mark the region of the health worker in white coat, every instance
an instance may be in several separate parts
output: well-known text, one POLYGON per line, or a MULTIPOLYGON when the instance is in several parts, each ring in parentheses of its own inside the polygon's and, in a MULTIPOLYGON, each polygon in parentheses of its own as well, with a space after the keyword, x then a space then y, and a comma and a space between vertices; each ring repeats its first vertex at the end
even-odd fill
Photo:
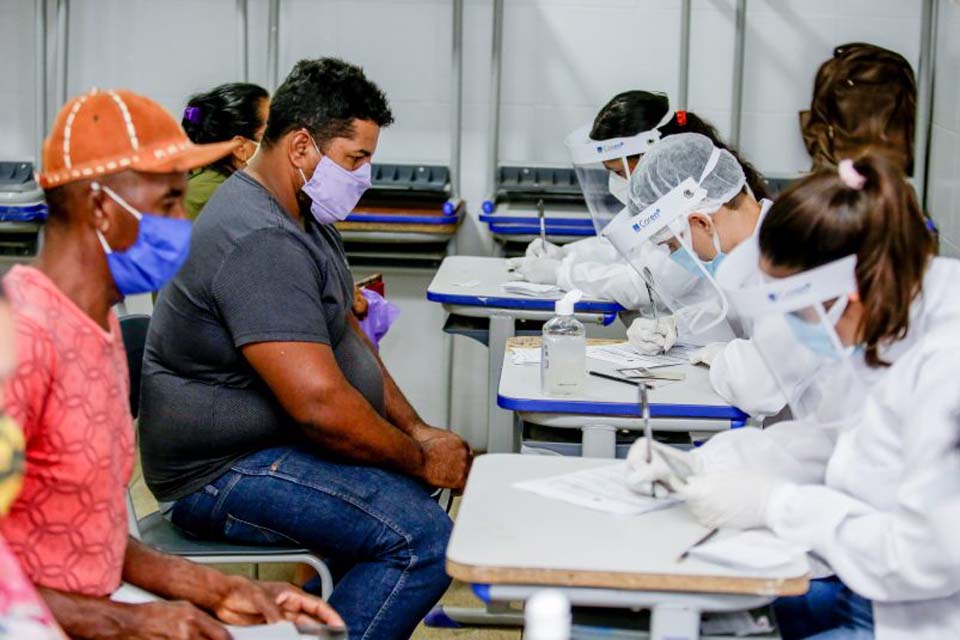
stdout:
POLYGON ((807 596, 781 599, 775 604, 783 638, 910 640, 960 637, 960 573, 956 537, 943 532, 959 525, 956 497, 960 484, 956 452, 960 399, 956 391, 960 372, 960 261, 934 257, 935 246, 913 192, 896 166, 880 156, 841 161, 838 170, 821 170, 782 193, 762 223, 756 256, 766 282, 727 290, 732 305, 755 319, 755 345, 775 380, 794 373, 780 355, 783 341, 791 338, 821 362, 802 386, 793 380, 782 389, 798 419, 762 429, 744 428, 720 434, 695 451, 685 452, 656 443, 654 462, 647 464, 643 438, 628 457, 628 482, 642 490, 658 478, 674 483, 694 517, 709 527, 766 528, 827 563, 836 577, 814 582, 807 596), (692 472, 685 482, 673 476, 664 458, 692 472))
MULTIPOLYGON (((618 94, 601 109, 592 124, 576 129, 565 141, 570 151, 584 198, 598 234, 629 201, 629 178, 641 163, 644 154, 660 140, 680 133, 695 132, 709 137, 717 147, 728 149, 743 167, 750 187, 758 197, 766 193, 766 186, 759 174, 723 142, 712 125, 690 112, 670 110, 667 95, 660 93, 635 90, 618 94)), ((565 290, 580 289, 589 297, 614 300, 627 309, 640 309, 649 305, 646 286, 634 270, 627 265, 609 243, 597 236, 561 246, 534 240, 527 248, 525 258, 514 259, 514 267, 527 281, 556 285, 565 290)))
MULTIPOLYGON (((706 193, 694 208, 685 203, 684 218, 677 233, 662 232, 650 235, 653 243, 659 243, 675 262, 696 275, 699 271, 696 262, 712 277, 727 254, 752 236, 771 204, 769 200, 757 200, 748 185, 746 171, 733 154, 714 145, 708 137, 694 133, 685 133, 668 137, 652 148, 631 178, 631 214, 660 206, 669 193, 692 177, 706 193), (683 245, 686 251, 677 251, 683 245)), ((627 332, 630 343, 643 353, 666 351, 676 342, 679 316, 684 312, 683 305, 670 304, 667 291, 663 301, 678 317, 660 314, 657 318, 643 317, 633 321, 627 332)), ((734 320, 725 333, 715 330, 708 334, 688 325, 683 340, 702 345, 711 340, 722 340, 744 335, 744 328, 734 320)), ((724 343, 714 342, 694 355, 696 360, 708 363, 716 351, 722 348, 724 343)), ((614 229, 611 225, 604 233, 613 241, 614 229)), ((640 256, 640 261, 649 263, 655 255, 640 256)), ((642 271, 644 264, 634 264, 635 270, 642 271)), ((660 275, 653 269, 654 280, 660 275)), ((670 286, 661 280, 660 285, 670 286)))

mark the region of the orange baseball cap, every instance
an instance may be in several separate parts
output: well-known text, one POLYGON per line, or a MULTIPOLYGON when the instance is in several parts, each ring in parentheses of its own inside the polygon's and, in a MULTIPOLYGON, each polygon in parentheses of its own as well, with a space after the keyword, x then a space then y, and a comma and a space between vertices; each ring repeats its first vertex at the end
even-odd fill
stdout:
POLYGON ((89 93, 73 98, 58 113, 51 133, 44 141, 42 153, 42 171, 38 176, 38 183, 43 188, 55 187, 80 179, 88 179, 130 170, 154 173, 185 171, 206 165, 230 153, 240 144, 232 140, 218 143, 198 145, 191 142, 179 124, 162 106, 150 99, 126 90, 93 90, 89 93))

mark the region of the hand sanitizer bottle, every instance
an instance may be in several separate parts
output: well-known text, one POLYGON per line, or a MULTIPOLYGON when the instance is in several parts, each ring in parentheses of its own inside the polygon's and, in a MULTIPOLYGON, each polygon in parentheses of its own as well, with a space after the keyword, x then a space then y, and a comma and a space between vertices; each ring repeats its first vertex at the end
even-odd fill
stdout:
POLYGON ((582 291, 574 290, 567 293, 555 306, 556 316, 544 325, 542 337, 541 370, 541 384, 543 393, 549 395, 564 396, 578 394, 585 385, 586 375, 586 342, 584 325, 574 317, 574 304, 582 298, 582 291))
POLYGON ((570 640, 572 628, 571 604, 569 600, 561 591, 548 589, 536 593, 527 601, 524 610, 525 625, 524 636, 525 640, 570 640))

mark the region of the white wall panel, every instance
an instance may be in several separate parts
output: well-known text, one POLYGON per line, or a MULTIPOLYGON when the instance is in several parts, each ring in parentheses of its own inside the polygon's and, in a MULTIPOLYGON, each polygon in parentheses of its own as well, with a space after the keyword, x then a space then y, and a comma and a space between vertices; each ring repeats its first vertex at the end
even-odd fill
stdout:
POLYGON ((0 84, 0 102, 3 106, 3 116, 0 120, 0 159, 34 159, 38 147, 35 136, 38 107, 35 100, 37 79, 34 66, 35 36, 35 2, 20 0, 0 0, 0 58, 3 62, 3 80, 0 84))
POLYGON ((189 95, 238 78, 239 68, 235 0, 165 0, 161 3, 150 0, 70 0, 68 67, 68 94, 72 96, 94 87, 105 88, 123 87, 150 96, 171 111, 179 120, 189 95))

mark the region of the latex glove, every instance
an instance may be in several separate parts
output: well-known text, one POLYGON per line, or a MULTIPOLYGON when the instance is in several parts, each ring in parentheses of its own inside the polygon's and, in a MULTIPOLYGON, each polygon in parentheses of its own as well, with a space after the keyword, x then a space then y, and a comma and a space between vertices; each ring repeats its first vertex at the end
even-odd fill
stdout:
POLYGON ((766 526, 768 505, 774 492, 786 484, 783 480, 762 472, 740 470, 704 474, 691 477, 685 486, 678 491, 678 495, 686 500, 687 506, 694 518, 705 526, 712 528, 729 528, 746 529, 766 526))
POLYGON ((535 258, 531 257, 525 259, 524 263, 519 267, 518 271, 524 280, 531 283, 556 285, 561 261, 549 258, 535 258))
POLYGON ((523 257, 516 257, 514 258, 508 258, 506 261, 506 266, 508 271, 513 272, 518 271, 522 266, 529 258, 523 257))
POLYGON ((727 344, 726 342, 715 342, 706 345, 690 354, 689 361, 692 364, 704 364, 711 367, 716 357, 723 351, 727 344))
POLYGON ((565 252, 563 248, 548 241, 544 242, 539 238, 535 238, 527 247, 525 253, 526 257, 545 258, 560 260, 565 256, 565 252))
POLYGON ((673 466, 691 476, 702 472, 702 463, 693 451, 683 450, 652 440, 652 461, 647 463, 647 438, 641 437, 634 442, 630 449, 626 460, 627 472, 626 483, 635 492, 649 496, 651 485, 657 481, 667 482, 676 489, 683 485, 685 480, 676 476, 664 458, 669 458, 673 466))
POLYGON ((657 319, 647 318, 638 318, 632 322, 627 331, 628 342, 640 353, 646 355, 655 355, 668 351, 675 344, 678 337, 676 319, 672 316, 662 316, 657 319))

